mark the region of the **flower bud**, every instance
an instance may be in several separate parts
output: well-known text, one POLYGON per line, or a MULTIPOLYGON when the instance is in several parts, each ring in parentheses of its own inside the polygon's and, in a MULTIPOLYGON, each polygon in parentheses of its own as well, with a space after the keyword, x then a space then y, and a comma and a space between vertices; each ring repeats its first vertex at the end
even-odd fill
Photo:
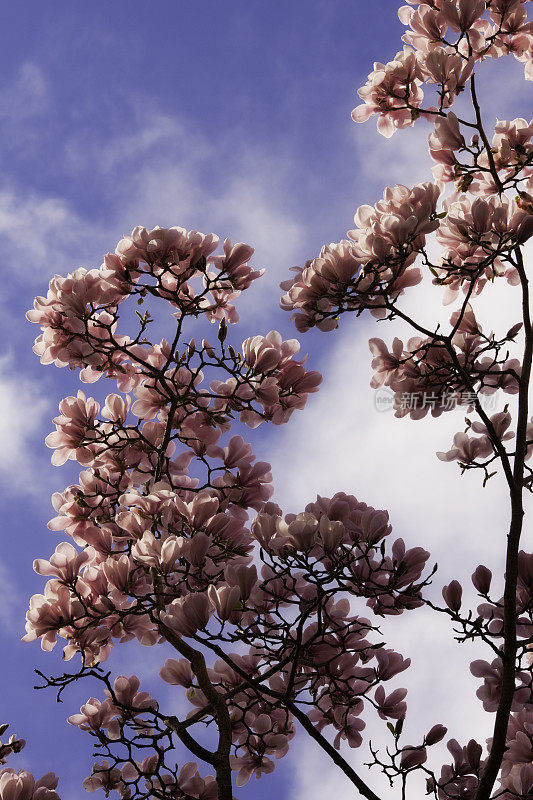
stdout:
POLYGON ((442 595, 447 606, 454 612, 458 612, 461 606, 462 598, 462 588, 457 580, 453 580, 449 585, 444 587, 442 591, 442 595))
POLYGON ((425 747, 415 748, 408 746, 402 750, 400 765, 402 769, 407 770, 422 764, 427 760, 427 752, 425 747))
POLYGON ((447 728, 441 724, 435 724, 425 736, 425 741, 427 745, 431 745, 435 744, 443 739, 447 732, 447 728))
POLYGON ((492 574, 490 570, 483 565, 479 565, 471 577, 474 587, 482 594, 487 594, 490 589, 492 574))

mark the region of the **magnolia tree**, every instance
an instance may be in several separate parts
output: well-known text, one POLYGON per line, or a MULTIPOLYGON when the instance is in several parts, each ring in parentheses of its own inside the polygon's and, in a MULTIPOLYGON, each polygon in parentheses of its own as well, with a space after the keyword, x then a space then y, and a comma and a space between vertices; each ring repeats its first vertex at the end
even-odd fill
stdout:
MULTIPOLYGON (((48 560, 36 559, 34 570, 49 577, 43 594, 31 598, 25 639, 52 651, 58 638, 65 640, 63 657, 76 665, 70 672, 41 679, 59 693, 88 677, 99 690, 68 721, 94 738, 96 761, 84 789, 114 791, 123 799, 232 800, 234 789, 273 771, 276 760, 288 754, 294 735, 311 737, 353 784, 354 795, 379 800, 364 762, 384 773, 403 799, 423 776, 429 796, 475 800, 533 798, 533 555, 520 550, 524 492, 533 490, 533 427, 528 408, 533 338, 523 246, 533 231, 533 126, 522 119, 499 121, 492 132, 483 127, 475 80, 483 61, 511 54, 525 63, 526 79, 533 79, 533 24, 527 22, 527 0, 412 0, 398 12, 406 28, 404 49, 389 63, 375 65, 352 117, 359 123, 376 114, 379 131, 387 137, 423 118, 432 124, 428 147, 435 162, 434 180, 414 187, 390 186, 376 205, 359 207, 347 239, 327 246, 284 284, 283 308, 292 311, 297 331, 334 329, 345 311, 405 321, 415 334, 408 342, 371 339, 375 387, 390 387, 398 416, 436 416, 462 403, 468 406, 467 428, 439 458, 482 473, 484 481, 501 470, 509 490, 510 514, 503 597, 491 592, 491 571, 473 564, 472 582, 481 599, 477 609, 463 608, 461 584, 451 575, 441 579, 444 606, 427 590, 435 571, 428 566, 429 553, 393 537, 387 513, 343 493, 311 503, 300 513, 286 514, 273 502, 270 467, 257 459, 241 433, 265 423, 285 424, 322 380, 297 357, 299 343, 274 332, 245 339, 240 350, 229 342, 228 325, 239 322, 234 302, 262 273, 249 266, 253 248, 227 240, 218 254, 218 237, 180 228, 135 229, 99 267, 53 278, 47 297, 38 297, 28 318, 43 329, 34 346, 43 363, 77 370, 86 385, 105 377, 115 389, 100 402, 81 391, 63 400, 47 441, 55 466, 73 460, 82 466, 79 482, 52 496, 56 515, 48 527, 69 535, 48 560), (437 718, 420 741, 404 742, 407 693, 396 677, 409 668, 410 659, 385 645, 378 620, 423 607, 449 616, 460 639, 478 641, 488 656, 470 665, 481 682, 476 694, 495 721, 484 742, 470 741, 466 723, 453 739, 437 718), (138 676, 113 675, 107 664, 114 646, 133 641, 163 650, 159 678, 174 688, 154 697, 142 688, 138 676), (483 332, 473 310, 480 291, 495 291, 503 279, 516 288, 516 323, 509 331, 483 332), (449 326, 427 327, 406 313, 402 297, 428 273, 442 302, 453 305, 449 326), (367 748, 366 762, 348 750, 369 744, 364 725, 373 714, 383 721, 388 746, 367 748), (488 415, 483 399, 497 392, 513 396, 501 412, 488 415), (450 110, 459 92, 470 95, 470 109, 459 116, 450 110), (432 233, 442 249, 439 259, 429 257, 427 238, 432 233), (508 357, 512 341, 520 348, 520 358, 508 357), (207 321, 217 332, 207 340, 207 321)), ((1 800, 55 800, 57 780, 51 773, 36 782, 28 772, 0 771, 1 800)), ((13 736, 0 751, 1 759, 24 744, 13 736)))

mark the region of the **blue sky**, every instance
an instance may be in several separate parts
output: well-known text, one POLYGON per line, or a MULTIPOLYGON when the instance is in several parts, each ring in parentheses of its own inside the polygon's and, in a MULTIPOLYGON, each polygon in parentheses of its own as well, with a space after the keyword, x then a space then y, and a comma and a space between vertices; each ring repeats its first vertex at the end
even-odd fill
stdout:
MULTIPOLYGON (((349 115, 374 60, 389 60, 401 46, 396 1, 330 0, 326 2, 183 0, 42 3, 28 0, 3 10, 0 90, 0 251, 3 276, 0 310, 4 349, 0 359, 0 434, 4 456, 0 468, 3 519, 0 558, 0 622, 2 714, 29 746, 11 765, 39 772, 56 769, 63 798, 79 796, 79 783, 90 771, 89 739, 63 722, 92 691, 88 686, 70 693, 59 707, 49 692, 33 693, 33 668, 61 672, 59 652, 43 657, 37 645, 20 644, 28 597, 42 588, 42 580, 30 571, 33 557, 47 557, 59 540, 44 527, 51 515, 49 495, 76 478, 76 469, 52 469, 44 442, 60 398, 77 390, 74 373, 42 367, 30 351, 36 330, 23 320, 35 294, 44 294, 50 276, 80 266, 99 266, 103 254, 137 224, 194 227, 257 246, 256 264, 269 269, 244 303, 239 338, 276 328, 292 337, 289 318, 278 309, 278 281, 286 278, 288 268, 314 255, 323 243, 341 239, 360 203, 377 201, 385 184, 429 179, 424 124, 386 141, 377 136, 373 122, 356 127, 349 115)), ((370 374, 366 340, 377 333, 370 322, 351 320, 332 336, 308 333, 301 347, 312 352, 312 366, 327 374, 323 390, 305 413, 281 430, 259 430, 253 440, 260 457, 272 460, 280 503, 297 512, 318 492, 344 490, 397 514, 401 532, 413 543, 432 543, 451 567, 466 529, 480 523, 469 493, 480 490, 475 479, 459 481, 453 466, 435 462, 434 450, 445 449, 461 422, 412 425, 375 414, 367 387, 370 374), (451 509, 445 492, 454 492, 451 509), (327 421, 335 404, 335 421, 327 421), (435 481, 445 490, 435 494, 435 481)), ((240 797, 314 800, 313 774, 328 767, 304 745, 280 764, 278 776, 249 784, 240 797)), ((523 115, 521 66, 511 63, 506 69, 506 96, 493 90, 489 65, 485 87, 500 116, 523 115)), ((117 648, 116 671, 139 668, 149 683, 158 666, 156 652, 117 648)), ((483 520, 497 527, 505 522, 497 489, 484 501, 483 520)), ((417 682, 422 688, 421 710, 431 689, 422 668, 430 650, 421 650, 417 682)), ((340 796, 350 788, 321 772, 322 784, 340 796)), ((413 627, 400 630, 406 647, 421 638, 413 627)), ((501 547, 484 539, 483 548, 497 562, 501 547)), ((474 568, 480 542, 473 541, 466 569, 474 568)), ((487 723, 482 711, 476 723, 481 735, 487 723)), ((450 708, 450 697, 442 693, 442 708, 450 708)), ((431 650, 436 640, 425 637, 431 650)))

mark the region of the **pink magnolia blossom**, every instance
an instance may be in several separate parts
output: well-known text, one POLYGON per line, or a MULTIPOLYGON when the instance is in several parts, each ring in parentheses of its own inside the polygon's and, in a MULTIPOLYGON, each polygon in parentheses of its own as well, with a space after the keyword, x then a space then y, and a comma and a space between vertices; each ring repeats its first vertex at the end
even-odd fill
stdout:
POLYGON ((408 770, 425 763, 427 759, 427 750, 423 747, 419 748, 417 747, 407 746, 402 749, 401 758, 401 765, 403 769, 408 770))
POLYGON ((422 77, 415 53, 410 47, 404 47, 402 51, 398 52, 394 60, 384 64, 376 61, 373 72, 369 74, 367 84, 357 91, 364 103, 353 110, 352 119, 357 122, 364 122, 371 116, 378 114, 378 131, 388 138, 397 130, 413 124, 413 118, 407 102, 414 108, 419 108, 423 99, 423 93, 421 89, 422 77))
POLYGON ((91 447, 85 445, 85 440, 92 438, 96 435, 95 426, 95 420, 101 406, 92 398, 86 398, 85 394, 80 390, 75 397, 69 397, 61 401, 59 408, 61 415, 55 418, 56 432, 49 434, 45 440, 48 447, 55 449, 52 459, 52 463, 57 466, 61 466, 68 459, 77 460, 81 463, 87 463, 91 460, 93 453, 91 447))
POLYGON ((173 685, 180 685, 187 688, 193 685, 194 679, 193 673, 189 662, 185 659, 167 659, 164 665, 159 672, 160 677, 166 682, 173 685))
POLYGON ((197 630, 205 628, 209 620, 211 613, 210 603, 206 594, 192 594, 185 597, 174 600, 170 605, 163 618, 164 623, 183 636, 193 636, 197 630))
POLYGON ((222 273, 228 276, 231 286, 240 291, 247 289, 253 281, 260 277, 264 273, 264 269, 254 271, 248 266, 248 262, 254 251, 251 247, 242 243, 232 245, 230 240, 226 239, 223 246, 224 252, 224 256, 210 256, 209 261, 222 273))
POLYGON ((21 769, 17 772, 10 768, 5 768, 0 771, 0 796, 1 800, 59 800, 59 796, 55 790, 59 781, 52 772, 46 773, 43 777, 36 781, 31 773, 21 769))
POLYGON ((438 8, 432 7, 422 2, 416 10, 407 6, 400 7, 397 15, 403 24, 410 26, 411 30, 402 36, 402 40, 416 50, 428 53, 434 47, 436 43, 444 39, 448 25, 442 13, 438 8))
POLYGON ((447 452, 438 452, 437 455, 440 460, 445 461, 458 461, 463 464, 471 464, 477 461, 486 459, 493 454, 493 447, 488 436, 478 437, 470 437, 463 433, 457 433, 454 436, 452 449, 447 452))
POLYGON ((480 564, 476 569, 472 576, 472 582, 477 590, 482 594, 486 594, 489 592, 492 578, 492 572, 486 567, 480 564))

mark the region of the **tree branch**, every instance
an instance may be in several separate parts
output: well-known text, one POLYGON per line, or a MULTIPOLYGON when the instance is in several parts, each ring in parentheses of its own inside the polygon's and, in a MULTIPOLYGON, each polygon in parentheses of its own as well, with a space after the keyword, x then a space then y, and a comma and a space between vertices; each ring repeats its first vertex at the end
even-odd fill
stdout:
POLYGON ((533 354, 533 338, 530 313, 528 280, 525 272, 522 255, 518 247, 516 253, 522 291, 522 312, 525 336, 525 342, 519 393, 519 403, 516 436, 517 445, 513 471, 514 486, 511 492, 511 506, 512 512, 507 544, 504 598, 504 647, 502 657, 503 664, 501 694, 496 716, 490 753, 481 778, 475 800, 489 800, 491 792, 501 766, 506 744, 507 732, 515 688, 517 643, 516 632, 516 598, 518 567, 518 553, 524 515, 523 502, 523 481, 526 450, 528 414, 528 396, 533 354))

